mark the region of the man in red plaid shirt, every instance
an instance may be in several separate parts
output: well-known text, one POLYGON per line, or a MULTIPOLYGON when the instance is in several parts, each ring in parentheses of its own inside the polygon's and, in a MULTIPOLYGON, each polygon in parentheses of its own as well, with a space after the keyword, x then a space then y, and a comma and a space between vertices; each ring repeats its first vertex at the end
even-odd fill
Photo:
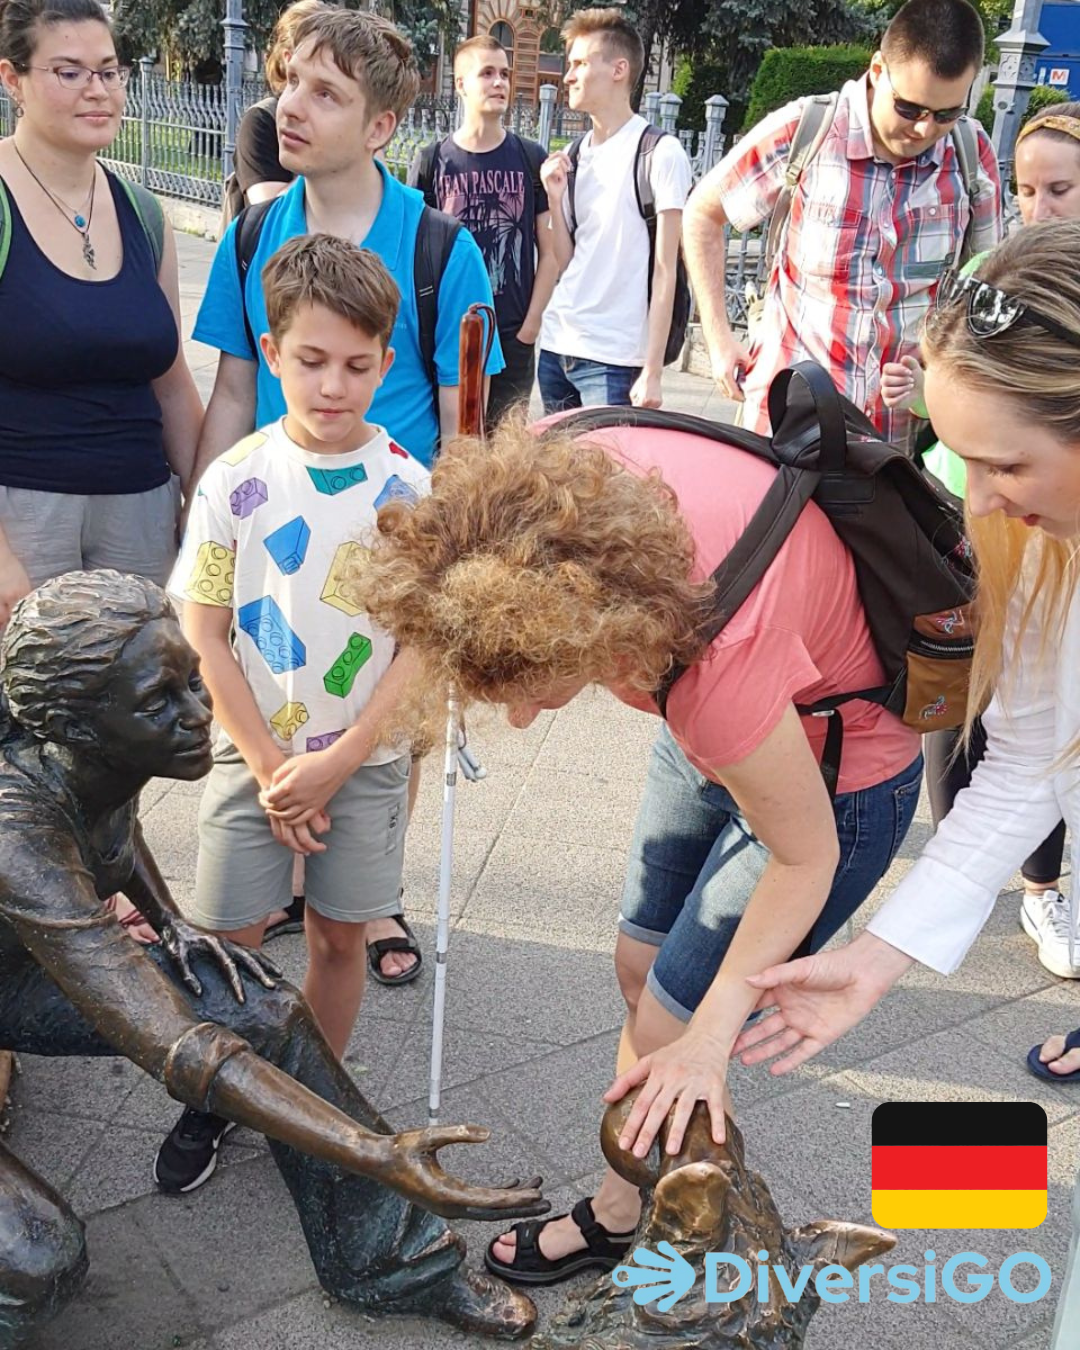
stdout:
POLYGON ((771 114, 744 136, 702 181, 689 200, 684 219, 684 245, 716 381, 726 396, 744 402, 743 425, 766 433, 770 427, 765 400, 772 376, 797 360, 812 359, 825 366, 842 392, 871 417, 886 439, 909 448, 916 428, 910 411, 885 408, 881 398, 882 365, 918 353, 920 330, 935 286, 966 238, 966 256, 993 246, 1001 237, 1001 191, 994 151, 984 130, 976 124, 978 170, 973 193, 968 193, 952 131, 966 112, 972 83, 982 65, 984 36, 980 16, 966 0, 909 0, 892 19, 864 77, 846 84, 839 93, 831 126, 798 183, 768 281, 762 318, 748 350, 732 332, 725 312, 725 223, 743 232, 767 221, 784 185, 790 149, 806 100, 797 101, 771 114))

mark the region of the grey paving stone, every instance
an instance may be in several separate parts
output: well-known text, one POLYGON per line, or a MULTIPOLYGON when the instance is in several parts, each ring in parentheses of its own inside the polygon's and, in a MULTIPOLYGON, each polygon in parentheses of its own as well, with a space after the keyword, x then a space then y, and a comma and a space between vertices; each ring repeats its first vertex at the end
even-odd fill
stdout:
POLYGON ((612 1030, 553 1053, 513 1070, 491 1076, 483 1082, 483 1094, 526 1137, 535 1141, 542 1151, 560 1161, 564 1175, 571 1179, 595 1172, 602 1159, 599 1150, 599 1128, 604 1106, 600 1098, 612 1081, 618 1040, 618 1033, 612 1030))
POLYGON ((618 852, 622 858, 629 848, 642 792, 644 769, 643 763, 640 774, 630 778, 606 770, 602 776, 595 772, 586 778, 578 771, 532 767, 506 823, 506 834, 539 839, 557 846, 582 845, 618 852))
POLYGON ((192 1350, 205 1343, 197 1308, 177 1285, 131 1206, 96 1216, 87 1223, 87 1239, 90 1262, 89 1278, 75 1300, 34 1341, 35 1350, 174 1350, 174 1346, 192 1350))
POLYGON ((986 1046, 977 1056, 969 1052, 962 1037, 947 1031, 923 1039, 916 1057, 905 1046, 848 1071, 846 1077, 865 1092, 887 1100, 984 1101, 1024 1100, 1039 1103, 1046 1110, 1048 1121, 1054 1125, 1076 1109, 1059 1085, 1047 1085, 1027 1071, 1022 1055, 1011 1056, 986 1046))
POLYGON ((281 1178, 269 1157, 262 1157, 220 1170, 209 1184, 188 1196, 151 1195, 131 1203, 118 1213, 135 1213, 140 1227, 192 1307, 192 1312, 208 1329, 257 1315, 268 1305, 315 1286, 315 1278, 301 1229, 281 1178))
POLYGON ((121 1057, 64 1057, 52 1058, 20 1055, 21 1072, 17 1082, 16 1101, 20 1110, 51 1111, 91 1120, 108 1120, 118 1112, 142 1075, 136 1066, 121 1057))
MULTIPOLYGON (((554 1049, 555 1045, 513 1037, 493 1036, 474 1030, 451 1025, 446 1028, 443 1040, 442 1081, 446 1091, 524 1063, 554 1049)), ((412 1028, 398 1050, 387 1077, 377 1088, 374 1100, 386 1103, 389 1110, 395 1104, 416 1097, 418 1089, 424 1090, 430 1078, 432 1041, 430 1028, 425 1020, 421 1025, 412 1028)))
MULTIPOLYGON (((577 944, 561 930, 548 942, 513 931, 508 924, 492 919, 493 932, 482 931, 479 921, 468 919, 454 929, 448 961, 446 1017, 451 1025, 475 1028, 504 1036, 523 1035, 529 1039, 566 1045, 622 1025, 626 1010, 615 977, 610 944, 604 942, 599 949, 577 944)), ((429 1018, 429 1007, 422 1015, 429 1018)))
POLYGON ((84 1158, 96 1148, 106 1129, 104 1122, 66 1116, 52 1112, 24 1107, 17 1099, 10 1113, 11 1126, 4 1139, 7 1145, 25 1164, 58 1190, 65 1192, 84 1158))
POLYGON ((501 834, 463 915, 469 925, 498 923, 519 936, 543 937, 562 948, 614 951, 626 863, 625 851, 549 839, 530 838, 506 833, 501 834))

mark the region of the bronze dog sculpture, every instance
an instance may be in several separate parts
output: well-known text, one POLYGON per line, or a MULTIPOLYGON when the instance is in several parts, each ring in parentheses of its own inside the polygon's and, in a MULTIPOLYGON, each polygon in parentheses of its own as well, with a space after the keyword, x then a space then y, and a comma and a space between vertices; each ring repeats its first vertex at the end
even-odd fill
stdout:
MULTIPOLYGON (((598 1278, 570 1303, 545 1332, 531 1342, 533 1350, 773 1350, 799 1350, 820 1300, 809 1279, 798 1297, 790 1297, 770 1269, 767 1301, 758 1301, 758 1252, 768 1251, 769 1266, 784 1265, 794 1293, 799 1269, 807 1264, 816 1271, 832 1263, 850 1271, 895 1246, 895 1236, 877 1229, 828 1219, 793 1230, 786 1229, 763 1178, 745 1167, 742 1135, 729 1117, 726 1122, 727 1140, 721 1147, 712 1142, 708 1110, 702 1102, 697 1105, 681 1153, 673 1158, 655 1148, 645 1161, 621 1150, 617 1141, 636 1094, 631 1094, 607 1110, 600 1130, 603 1153, 613 1168, 643 1190, 644 1207, 633 1246, 656 1251, 659 1243, 669 1243, 700 1275, 688 1293, 663 1312, 655 1302, 636 1304, 632 1286, 618 1283, 619 1272, 598 1278), (701 1273, 706 1252, 726 1252, 742 1258, 755 1276, 747 1295, 729 1303, 707 1302, 701 1273)), ((726 1267, 727 1290, 737 1284, 730 1267, 726 1267)))
MULTIPOLYGON (((512 1337, 527 1333, 536 1317, 529 1300, 486 1276, 463 1271, 464 1242, 434 1215, 496 1219, 541 1213, 548 1207, 534 1188, 477 1188, 443 1171, 436 1155, 442 1145, 482 1141, 488 1132, 463 1125, 393 1134, 334 1056, 301 996, 259 954, 198 932, 182 920, 144 839, 136 815, 138 793, 153 776, 197 780, 210 768, 210 701, 165 592, 138 578, 98 572, 68 574, 43 585, 17 605, 0 646, 0 1048, 36 1055, 124 1055, 160 1081, 179 1102, 220 1114, 264 1133, 298 1211, 319 1282, 344 1303, 366 1310, 436 1316, 480 1335, 512 1337), (130 896, 162 938, 147 949, 130 941, 101 902, 119 890, 130 896)), ((0 1144, 0 1350, 17 1345, 76 1294, 87 1267, 82 1225, 65 1201, 0 1144)))

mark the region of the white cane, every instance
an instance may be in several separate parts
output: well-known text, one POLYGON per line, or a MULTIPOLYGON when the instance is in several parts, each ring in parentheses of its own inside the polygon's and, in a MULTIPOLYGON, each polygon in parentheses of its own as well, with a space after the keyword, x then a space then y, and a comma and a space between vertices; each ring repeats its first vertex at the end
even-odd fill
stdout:
POLYGON ((455 800, 458 764, 460 722, 458 702, 452 689, 449 696, 445 744, 442 826, 436 933, 432 1039, 429 1092, 429 1125, 438 1124, 440 1109, 446 994, 447 957, 449 937, 455 800))
MULTIPOLYGON (((460 741, 460 709, 456 691, 452 686, 448 692, 448 702, 445 747, 442 827, 436 937, 431 1061, 429 1088, 429 1124, 438 1123, 440 1109, 446 994, 447 958, 449 940, 454 814, 460 741)), ((490 306, 473 304, 463 317, 460 325, 458 431, 461 435, 482 437, 484 429, 484 374, 495 333, 495 314, 490 306)))

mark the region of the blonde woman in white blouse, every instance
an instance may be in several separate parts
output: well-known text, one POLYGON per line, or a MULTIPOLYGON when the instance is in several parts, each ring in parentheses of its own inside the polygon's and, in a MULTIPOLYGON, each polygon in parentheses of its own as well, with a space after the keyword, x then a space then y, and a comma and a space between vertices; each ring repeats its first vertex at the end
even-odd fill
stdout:
MULTIPOLYGON (((1060 221, 1023 229, 957 286, 948 286, 924 337, 927 405, 940 437, 967 462, 967 510, 980 571, 980 626, 972 682, 971 715, 986 702, 987 754, 919 860, 861 935, 846 947, 763 971, 750 982, 763 991, 759 1007, 776 1009, 742 1035, 735 1048, 747 1064, 773 1059, 773 1073, 790 1072, 858 1023, 915 961, 947 975, 957 968, 992 912, 998 893, 1034 845, 1064 816, 1073 840, 1073 877, 1077 876, 1080 817, 1080 269, 1080 221, 1060 221)), ((1053 1339, 1053 1350, 1065 1350, 1080 1323, 1080 1178, 1074 1197, 1074 1231, 1053 1339)), ((1068 1049, 1057 1035, 1035 1053, 1033 1067, 1080 1086, 1080 1048, 1068 1049)), ((1077 894, 1074 886, 1071 921, 1077 931, 1077 894)))

